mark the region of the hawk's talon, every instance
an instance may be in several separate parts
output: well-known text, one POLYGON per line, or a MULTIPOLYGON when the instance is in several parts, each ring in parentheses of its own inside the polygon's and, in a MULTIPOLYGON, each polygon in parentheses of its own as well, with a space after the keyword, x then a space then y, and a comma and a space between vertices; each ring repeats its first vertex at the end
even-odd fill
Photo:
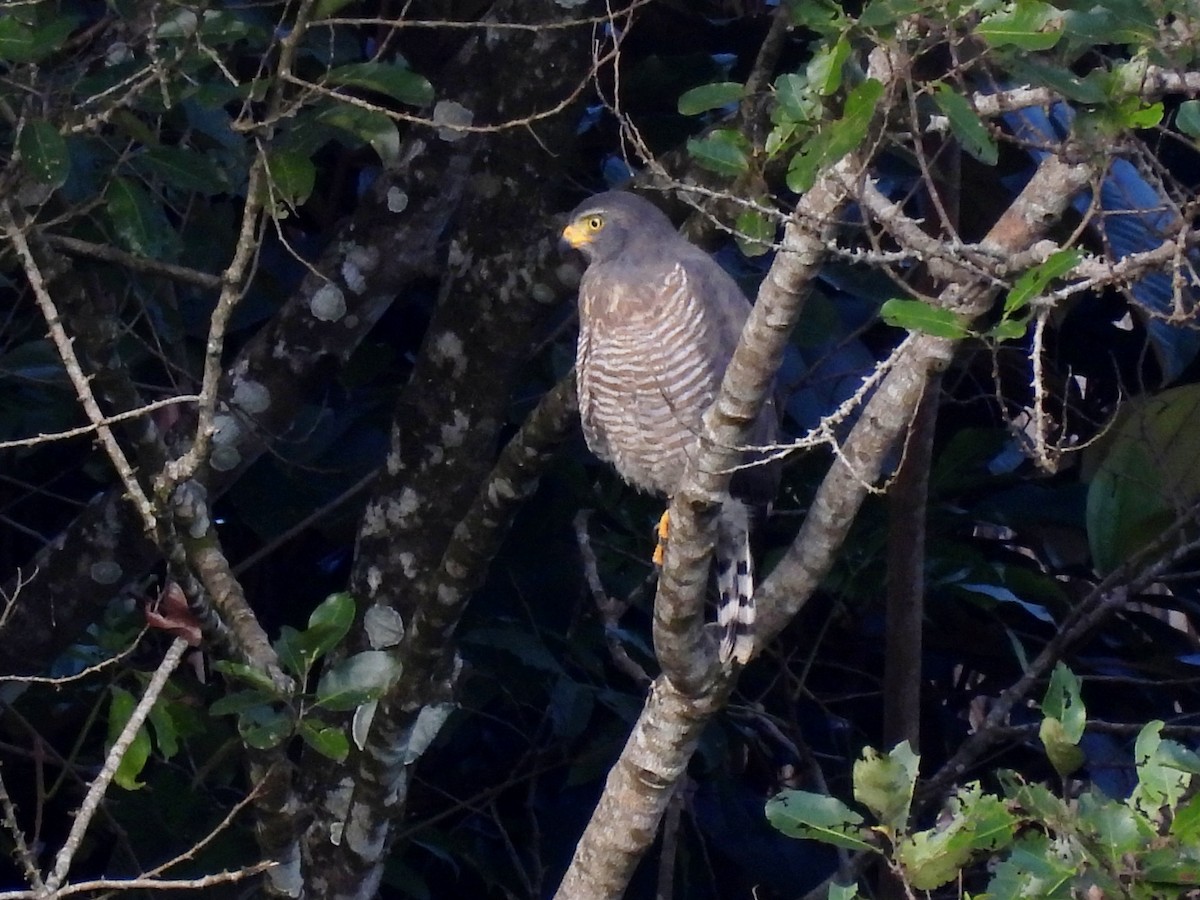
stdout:
POLYGON ((665 510, 661 516, 655 528, 655 533, 657 541, 652 557, 653 564, 661 568, 664 564, 666 543, 669 535, 669 510, 665 510))

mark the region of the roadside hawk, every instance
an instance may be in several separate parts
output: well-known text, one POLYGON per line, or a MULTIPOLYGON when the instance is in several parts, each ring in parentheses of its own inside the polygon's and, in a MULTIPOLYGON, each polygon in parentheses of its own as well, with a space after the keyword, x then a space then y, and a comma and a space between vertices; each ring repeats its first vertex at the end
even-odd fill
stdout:
MULTIPOLYGON (((625 192, 611 191, 593 196, 575 208, 562 235, 565 242, 583 253, 589 263, 579 287, 579 333, 577 349, 577 381, 583 433, 593 453, 612 464, 627 482, 642 490, 669 496, 677 491, 701 427, 702 415, 714 400, 751 307, 735 281, 708 255, 679 235, 664 214, 646 200, 625 192)), ((763 506, 771 500, 778 480, 777 465, 766 463, 737 470, 718 515, 715 554, 720 603, 718 610, 721 661, 746 663, 753 648, 753 583, 747 504, 763 506)), ((778 419, 773 402, 767 402, 748 439, 752 445, 763 446, 775 442, 778 419)), ((743 462, 761 458, 750 451, 743 462)), ((659 537, 665 537, 665 513, 659 537)))

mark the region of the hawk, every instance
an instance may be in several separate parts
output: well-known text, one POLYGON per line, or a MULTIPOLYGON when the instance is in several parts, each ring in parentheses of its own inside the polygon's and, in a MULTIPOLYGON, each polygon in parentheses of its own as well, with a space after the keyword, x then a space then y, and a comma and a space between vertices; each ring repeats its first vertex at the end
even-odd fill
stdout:
MULTIPOLYGON (((701 427, 702 416, 714 400, 751 308, 736 282, 708 254, 679 235, 666 216, 647 200, 626 192, 610 191, 593 196, 575 208, 562 235, 564 242, 582 252, 589 263, 580 283, 577 377, 581 422, 587 444, 597 456, 611 463, 628 483, 642 490, 670 497, 677 491, 701 427)), ((719 599, 720 659, 745 664, 753 648, 753 581, 747 504, 763 506, 772 499, 778 480, 778 465, 763 463, 736 471, 717 518, 716 565, 719 599)), ((750 433, 750 443, 760 447, 776 442, 777 420, 774 402, 768 401, 750 433)), ((660 539, 666 535, 666 513, 659 527, 660 539)), ((744 462, 762 460, 751 450, 744 462)))

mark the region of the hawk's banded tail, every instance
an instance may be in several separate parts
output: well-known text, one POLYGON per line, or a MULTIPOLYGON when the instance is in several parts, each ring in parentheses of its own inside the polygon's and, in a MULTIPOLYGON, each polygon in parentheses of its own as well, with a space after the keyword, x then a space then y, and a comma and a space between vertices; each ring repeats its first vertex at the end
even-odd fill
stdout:
POLYGON ((750 549, 749 532, 749 514, 746 504, 730 497, 724 503, 718 516, 715 552, 717 585, 720 597, 717 618, 721 634, 719 653, 722 664, 733 660, 742 665, 747 663, 753 650, 755 617, 753 567, 750 549))

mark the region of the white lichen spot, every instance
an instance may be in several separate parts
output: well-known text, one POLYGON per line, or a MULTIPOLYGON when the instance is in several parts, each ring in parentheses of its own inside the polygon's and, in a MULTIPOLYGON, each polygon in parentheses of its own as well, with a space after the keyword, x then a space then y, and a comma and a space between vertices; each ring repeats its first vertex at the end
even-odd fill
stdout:
MULTIPOLYGON (((105 66, 110 67, 119 65, 132 59, 133 55, 127 43, 120 41, 114 41, 109 45, 105 55, 105 66)), ((195 20, 195 14, 191 13, 192 20, 195 20)))
POLYGON ((295 853, 288 853, 286 859, 276 858, 272 867, 267 870, 267 874, 275 893, 288 897, 300 897, 305 886, 300 857, 295 853))
POLYGON ((406 551, 401 553, 397 557, 402 569, 404 575, 408 578, 415 578, 417 574, 417 570, 415 554, 406 551))
POLYGON ((381 570, 375 566, 370 566, 367 571, 366 580, 369 591, 373 594, 377 593, 383 584, 383 576, 381 570))
POLYGON ((446 584, 442 584, 438 586, 437 595, 437 599, 439 603, 446 607, 454 606, 458 604, 463 595, 461 591, 446 584))
POLYGON ((360 534, 365 537, 369 537, 384 533, 387 526, 386 520, 381 508, 378 504, 372 503, 365 508, 360 534))
POLYGON ((469 570, 460 563, 451 560, 447 560, 443 563, 447 575, 457 580, 461 580, 468 574, 469 570))
POLYGON ((372 649, 379 650, 395 646, 400 643, 405 631, 403 617, 394 608, 376 604, 370 607, 364 615, 364 628, 372 649))
POLYGON ((441 333, 435 340, 432 349, 432 355, 435 360, 450 364, 455 375, 459 375, 465 370, 466 362, 463 340, 451 331, 441 333))
POLYGON ((371 724, 378 706, 378 701, 372 700, 357 707, 352 718, 351 736, 359 750, 363 750, 366 745, 366 740, 369 734, 371 724))
POLYGON ((371 273, 378 267, 380 260, 380 253, 377 247, 368 245, 354 245, 347 253, 347 259, 355 264, 365 273, 371 273))
POLYGON ((90 576, 95 583, 105 585, 111 585, 116 583, 121 579, 123 572, 122 566, 112 560, 101 560, 92 564, 89 571, 90 576))
POLYGON ((464 126, 470 126, 473 121, 473 112, 455 101, 443 100, 435 104, 432 116, 433 121, 438 127, 438 138, 448 142, 454 142, 465 138, 469 132, 462 130, 464 126))
POLYGON ((395 450, 389 453, 385 461, 385 466, 389 475, 395 476, 401 471, 403 464, 399 451, 395 450))
POLYGON ((197 512, 188 527, 188 533, 191 538, 198 539, 204 536, 210 530, 210 520, 207 514, 202 512, 197 512))
POLYGON ((363 807, 355 803, 355 808, 347 821, 343 834, 347 847, 356 854, 367 860, 376 861, 381 855, 384 847, 387 828, 363 807), (367 827, 366 822, 377 822, 373 827, 367 827))
POLYGON ((407 208, 409 201, 408 195, 399 187, 393 186, 387 191, 386 202, 387 207, 390 212, 397 213, 403 212, 407 208))
POLYGON ((493 502, 499 499, 509 500, 517 497, 518 493, 510 481, 506 479, 495 479, 489 483, 488 488, 489 497, 493 502))
POLYGON ((360 268, 354 263, 348 259, 342 262, 341 273, 343 280, 347 286, 354 294, 359 295, 365 291, 367 284, 365 276, 360 268))
POLYGON ((542 304, 551 304, 557 300, 557 293, 547 285, 541 282, 532 285, 531 294, 535 301, 542 304))
POLYGON ((210 466, 217 471, 230 471, 236 468, 241 464, 242 458, 238 449, 233 446, 215 446, 209 460, 210 466))
POLYGON ((401 492, 396 504, 397 512, 401 519, 406 518, 418 509, 420 505, 420 501, 419 496, 415 489, 406 486, 401 492))
POLYGON ((233 403, 247 413, 256 414, 266 411, 270 406, 271 400, 269 390, 261 383, 249 380, 239 380, 235 386, 233 394, 233 403))
POLYGON ((461 446, 467 433, 469 424, 469 416, 461 410, 456 409, 453 413, 453 421, 441 426, 440 432, 443 445, 448 448, 453 448, 461 446))
POLYGON ((236 416, 230 413, 217 413, 212 420, 214 428, 211 439, 214 447, 223 447, 237 445, 242 435, 242 427, 236 416))
POLYGON ((429 705, 422 708, 412 728, 405 752, 405 763, 412 763, 419 759, 432 743, 451 714, 456 709, 456 705, 448 702, 429 705))
POLYGON ((325 321, 335 321, 343 317, 346 312, 346 302, 342 291, 335 285, 331 283, 326 283, 314 293, 310 301, 310 310, 316 318, 325 321))

